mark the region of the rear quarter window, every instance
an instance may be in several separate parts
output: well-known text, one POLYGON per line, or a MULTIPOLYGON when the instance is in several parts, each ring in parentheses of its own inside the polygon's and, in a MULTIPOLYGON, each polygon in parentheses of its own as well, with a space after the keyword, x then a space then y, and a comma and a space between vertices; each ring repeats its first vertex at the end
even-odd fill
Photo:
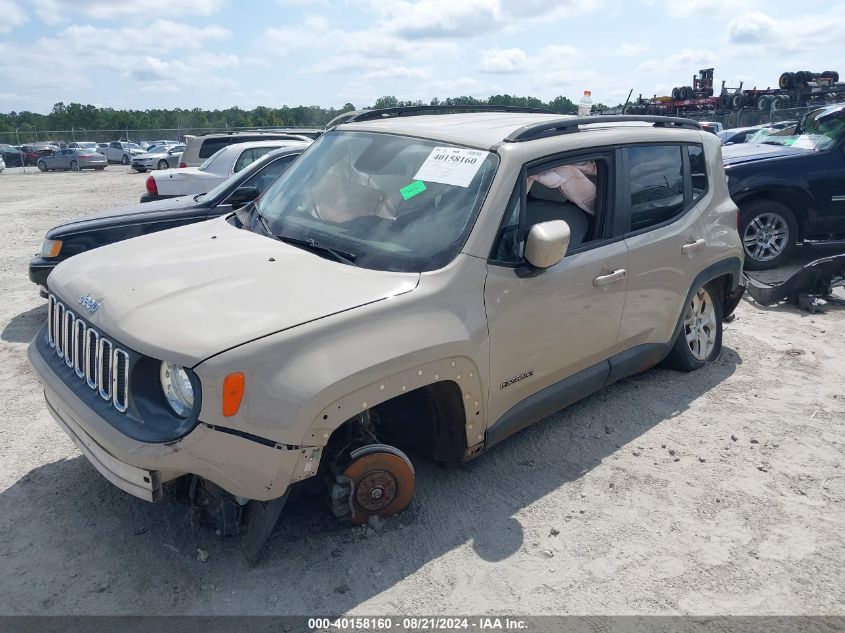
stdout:
POLYGON ((232 139, 228 138, 210 138, 202 141, 198 156, 199 158, 204 159, 210 157, 222 148, 232 144, 232 139))

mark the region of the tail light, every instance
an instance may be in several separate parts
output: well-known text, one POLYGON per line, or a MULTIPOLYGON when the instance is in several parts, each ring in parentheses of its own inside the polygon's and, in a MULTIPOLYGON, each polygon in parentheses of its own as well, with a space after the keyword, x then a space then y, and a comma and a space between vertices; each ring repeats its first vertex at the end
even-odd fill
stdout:
POLYGON ((153 176, 149 176, 146 181, 146 189, 149 195, 158 196, 157 184, 153 176))
POLYGON ((180 168, 187 168, 187 164, 183 162, 180 162, 178 166, 180 168))

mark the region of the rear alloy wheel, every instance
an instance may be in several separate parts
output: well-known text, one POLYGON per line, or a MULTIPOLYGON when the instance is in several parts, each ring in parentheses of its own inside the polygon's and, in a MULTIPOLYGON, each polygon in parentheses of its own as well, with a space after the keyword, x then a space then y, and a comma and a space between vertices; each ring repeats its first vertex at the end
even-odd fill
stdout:
POLYGON ((716 359, 721 354, 722 340, 722 310, 721 295, 716 284, 710 283, 696 289, 691 295, 684 309, 680 329, 672 349, 667 359, 667 363, 671 368, 683 371, 693 371, 716 359))
POLYGON ((130 163, 130 159, 128 155, 123 155, 122 160, 122 164, 125 165, 129 165, 130 163))
POLYGON ((762 270, 776 267, 784 261, 794 247, 797 234, 797 224, 794 216, 790 209, 781 203, 771 200, 756 200, 742 208, 739 230, 746 256, 745 267, 750 270, 762 270))
POLYGON ((158 170, 164 170, 169 168, 169 164, 168 163, 165 159, 161 159, 160 161, 159 159, 157 166, 158 170))
POLYGON ((353 510, 350 520, 354 525, 365 525, 372 516, 390 517, 404 510, 409 504, 413 496, 415 477, 414 468, 407 456, 400 450, 384 444, 370 444, 357 449, 350 454, 352 461, 343 472, 343 476, 351 485, 350 504, 353 510))
POLYGON ((70 170, 73 171, 79 171, 79 167, 78 162, 74 160, 70 162, 70 170))
POLYGON ((38 169, 43 172, 46 172, 47 170, 46 164, 42 161, 38 161, 37 164, 38 169))

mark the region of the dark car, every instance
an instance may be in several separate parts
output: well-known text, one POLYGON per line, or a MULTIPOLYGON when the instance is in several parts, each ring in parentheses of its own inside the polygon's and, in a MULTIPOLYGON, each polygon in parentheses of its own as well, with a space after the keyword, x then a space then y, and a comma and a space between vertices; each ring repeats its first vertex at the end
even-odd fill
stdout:
POLYGON ((793 136, 767 139, 762 144, 742 144, 723 147, 723 157, 731 196, 740 209, 739 230, 743 240, 746 256, 745 267, 752 270, 772 269, 782 263, 799 241, 845 240, 845 103, 825 107, 808 113, 800 121, 793 136))
POLYGON ((29 267, 29 279, 44 290, 48 275, 56 265, 74 255, 102 246, 127 239, 221 216, 252 201, 284 171, 303 150, 298 147, 294 149, 280 149, 269 153, 207 193, 150 202, 86 217, 52 228, 47 232, 40 255, 31 260, 29 267))
POLYGON ((0 144, 0 155, 7 168, 24 166, 24 154, 17 148, 11 145, 5 144, 0 144))
POLYGON ((23 152, 25 161, 27 165, 37 165, 38 159, 44 156, 51 156, 60 149, 58 145, 25 145, 20 147, 22 152, 23 152))

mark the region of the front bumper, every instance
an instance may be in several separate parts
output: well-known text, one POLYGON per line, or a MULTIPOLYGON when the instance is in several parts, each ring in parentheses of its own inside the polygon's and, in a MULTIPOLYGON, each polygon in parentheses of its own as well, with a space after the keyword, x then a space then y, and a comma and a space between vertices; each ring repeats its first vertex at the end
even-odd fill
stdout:
POLYGON ((39 256, 31 260, 29 266, 29 280, 39 286, 46 288, 47 284, 47 278, 55 267, 61 260, 48 260, 39 256))
MULTIPOLYGON (((292 482, 314 474, 314 450, 280 445, 267 445, 202 423, 181 439, 165 443, 148 443, 135 440, 122 433, 94 411, 70 388, 40 354, 35 339, 28 348, 29 360, 43 384, 48 408, 57 422, 99 472, 114 485, 131 494, 148 501, 155 501, 161 495, 161 484, 187 474, 193 474, 213 482, 234 496, 265 501, 281 497, 292 482)), ((35 338, 44 334, 42 330, 35 338)))

